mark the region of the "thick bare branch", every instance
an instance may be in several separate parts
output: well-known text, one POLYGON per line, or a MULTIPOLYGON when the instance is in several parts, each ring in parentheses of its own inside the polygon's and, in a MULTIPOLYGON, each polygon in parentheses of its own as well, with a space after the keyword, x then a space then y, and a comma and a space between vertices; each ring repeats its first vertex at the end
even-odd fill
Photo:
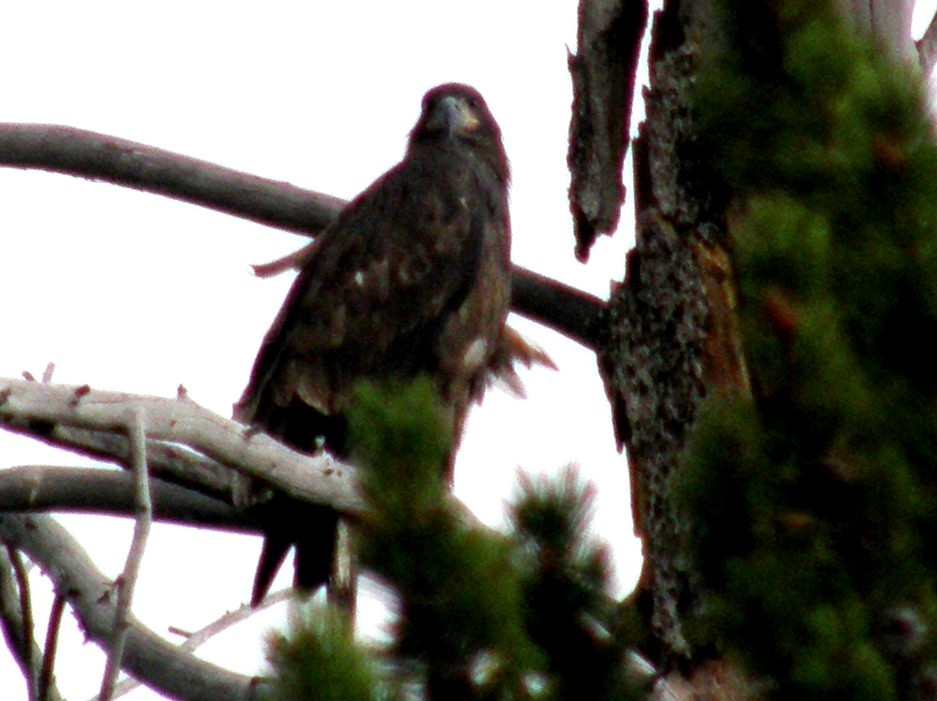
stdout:
POLYGON ((357 488, 356 469, 324 453, 311 456, 290 450, 265 434, 251 432, 239 424, 221 417, 188 400, 159 398, 93 390, 86 386, 74 386, 43 384, 4 377, 0 382, 0 423, 15 421, 21 426, 28 423, 41 426, 63 425, 99 431, 121 431, 130 412, 139 407, 148 415, 148 434, 151 439, 181 443, 242 473, 265 481, 288 495, 315 503, 327 504, 342 512, 353 514, 361 510, 362 502, 357 488))
POLYGON ((515 311, 555 329, 585 346, 593 349, 597 348, 604 328, 606 303, 598 298, 515 265, 512 281, 515 311))
MULTIPOLYGON (((27 554, 51 579, 56 591, 68 599, 88 637, 105 649, 109 646, 115 612, 111 583, 92 564, 81 546, 59 525, 48 516, 0 513, 0 539, 27 554)), ((164 640, 131 617, 123 663, 125 669, 148 685, 173 698, 196 701, 255 701, 263 690, 256 680, 221 668, 180 650, 164 640)))
POLYGON ((344 203, 341 199, 304 190, 285 182, 253 176, 207 162, 126 140, 89 131, 57 125, 17 124, 0 124, 0 165, 36 169, 83 177, 171 197, 271 226, 309 235, 317 233, 333 219, 344 203))
POLYGON ((912 35, 912 23, 915 0, 835 0, 840 11, 848 23, 849 27, 872 37, 879 48, 895 62, 911 64, 917 59, 914 49, 915 45, 912 35))
MULTIPOLYGON (((512 277, 513 309, 517 312, 554 329, 587 347, 595 349, 599 340, 607 306, 601 299, 578 290, 519 266, 514 266, 512 277)), ((316 244, 312 242, 298 250, 276 260, 252 266, 256 275, 263 278, 275 276, 291 270, 300 270, 314 253, 316 244)))
MULTIPOLYGON (((236 474, 230 468, 178 445, 162 441, 148 439, 147 448, 152 474, 169 482, 193 489, 212 498, 230 503, 233 478, 236 474)), ((118 464, 126 468, 129 463, 129 443, 123 434, 105 431, 98 431, 61 425, 39 425, 25 418, 12 416, 0 424, 0 428, 41 441, 49 445, 82 455, 118 464)))
MULTIPOLYGON (((134 477, 131 473, 109 469, 32 465, 0 469, 0 511, 29 512, 55 511, 60 512, 76 512, 131 517, 134 509, 134 477)), ((154 518, 159 521, 191 526, 217 528, 237 532, 257 533, 260 527, 245 513, 228 504, 159 479, 152 479, 150 484, 154 518)))
MULTIPOLYGON (((88 131, 58 125, 0 124, 0 166, 38 169, 100 180, 114 184, 170 197, 304 235, 315 235, 331 221, 346 203, 341 199, 301 189, 284 182, 253 176, 213 164, 137 143, 88 131)), ((563 308, 565 297, 572 289, 546 278, 516 267, 514 277, 516 285, 513 303, 518 312, 529 315, 527 309, 538 308, 538 314, 531 317, 582 343, 583 338, 576 330, 565 327, 564 321, 570 314, 561 310, 555 318, 548 308, 540 308, 536 299, 547 295, 563 308)), ((576 308, 583 300, 574 300, 569 303, 576 308)))
MULTIPOLYGON (((295 498, 329 506, 346 515, 355 516, 365 508, 358 486, 357 469, 324 453, 311 456, 291 450, 264 434, 252 432, 239 424, 223 418, 190 401, 95 390, 82 386, 41 384, 12 378, 0 378, 0 429, 15 425, 18 433, 40 437, 64 428, 84 432, 82 442, 94 435, 95 450, 100 450, 109 432, 122 433, 121 423, 136 406, 146 410, 151 438, 146 447, 162 446, 168 451, 196 450, 207 453, 218 469, 238 471, 261 480, 295 498)), ((0 510, 56 510, 104 511, 118 515, 128 515, 132 487, 126 475, 116 472, 42 466, 0 470, 0 510)), ((232 510, 185 488, 154 480, 155 512, 162 519, 234 530, 255 531, 257 527, 249 515, 232 510)), ((449 505, 469 523, 479 524, 461 502, 453 497, 449 505)), ((224 504, 230 504, 231 492, 224 494, 224 504)))

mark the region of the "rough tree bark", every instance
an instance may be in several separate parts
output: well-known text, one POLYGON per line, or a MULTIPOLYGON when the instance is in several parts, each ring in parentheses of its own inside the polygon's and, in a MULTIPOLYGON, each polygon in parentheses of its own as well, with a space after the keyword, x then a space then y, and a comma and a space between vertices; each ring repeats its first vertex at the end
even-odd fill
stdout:
POLYGON ((632 503, 636 530, 643 539, 645 559, 636 602, 649 623, 654 649, 648 652, 665 666, 691 661, 693 654, 683 633, 683 617, 694 605, 693 567, 681 543, 689 523, 672 506, 670 482, 702 397, 714 386, 746 390, 748 381, 734 316, 734 292, 723 220, 724 199, 710 190, 706 164, 694 158, 695 128, 687 105, 697 66, 698 46, 693 38, 706 20, 704 4, 669 2, 655 19, 650 52, 651 85, 645 96, 647 116, 634 147, 636 212, 636 246, 629 255, 626 278, 610 300, 609 336, 600 356, 600 366, 613 407, 618 441, 626 446, 632 477, 632 503))
MULTIPOLYGON (((627 449, 632 481, 632 505, 636 531, 643 541, 644 564, 635 600, 649 627, 649 654, 664 670, 697 668, 701 656, 688 644, 684 630, 686 617, 700 600, 694 567, 683 539, 693 524, 673 506, 672 481, 702 399, 713 390, 749 393, 749 377, 742 351, 725 215, 732 194, 713 190, 719 179, 697 149, 697 131, 691 106, 692 87, 698 76, 701 42, 714 23, 715 3, 668 0, 653 21, 650 51, 650 87, 645 93, 646 117, 633 148, 635 168, 636 245, 629 255, 624 282, 613 293, 609 303, 607 336, 599 353, 600 368, 613 409, 618 442, 627 449)), ((860 29, 870 32, 897 62, 914 56, 909 22, 914 2, 843 2, 843 9, 860 29)))

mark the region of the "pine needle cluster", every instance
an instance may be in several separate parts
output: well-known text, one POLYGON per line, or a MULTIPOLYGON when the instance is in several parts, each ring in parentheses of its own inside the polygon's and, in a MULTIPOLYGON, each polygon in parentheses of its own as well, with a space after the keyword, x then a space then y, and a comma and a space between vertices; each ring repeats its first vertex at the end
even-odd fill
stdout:
POLYGON ((525 479, 512 508, 513 531, 504 535, 478 526, 449 498, 443 474, 450 446, 439 402, 428 379, 406 384, 362 385, 350 421, 354 460, 362 469, 362 486, 369 508, 355 528, 362 566, 393 588, 400 600, 400 614, 390 648, 378 658, 353 643, 346 623, 320 609, 305 613, 285 636, 276 636, 271 649, 276 700, 302 701, 370 698, 486 700, 634 699, 634 684, 624 673, 628 631, 618 623, 617 607, 607 600, 608 568, 605 552, 588 538, 589 495, 571 470, 559 482, 525 479))

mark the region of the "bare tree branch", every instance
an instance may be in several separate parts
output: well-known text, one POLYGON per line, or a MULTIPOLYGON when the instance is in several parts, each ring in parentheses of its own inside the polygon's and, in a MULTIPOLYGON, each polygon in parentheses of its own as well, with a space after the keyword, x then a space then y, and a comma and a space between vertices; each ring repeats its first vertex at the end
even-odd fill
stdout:
MULTIPOLYGON (((86 634, 105 650, 109 646, 113 627, 115 607, 109 581, 93 566, 79 543, 51 518, 43 515, 24 516, 0 512, 0 540, 26 553, 51 579, 58 593, 65 596, 75 611, 86 634)), ((149 686, 173 698, 196 701, 256 701, 262 692, 262 685, 258 680, 226 670, 179 650, 131 617, 123 660, 124 668, 149 686)))
POLYGON ((244 474, 266 481, 280 491, 296 498, 331 506, 340 512, 354 514, 362 509, 362 501, 358 490, 355 468, 337 460, 325 452, 311 456, 291 450, 263 433, 251 432, 239 424, 225 419, 190 401, 93 390, 86 386, 49 385, 10 378, 0 378, 0 422, 16 421, 21 425, 30 422, 43 426, 65 425, 100 431, 117 431, 125 424, 128 413, 137 407, 147 412, 149 438, 181 443, 244 474))
MULTIPOLYGON (((0 511, 28 512, 56 511, 89 513, 130 517, 134 509, 134 476, 127 472, 111 469, 32 465, 0 469, 0 511)), ((150 485, 154 518, 160 521, 192 526, 218 528, 234 532, 259 533, 259 525, 246 513, 228 504, 159 479, 151 479, 150 485)))
POLYGON ((61 595, 55 594, 50 611, 45 644, 43 650, 42 666, 40 671, 38 683, 38 696, 41 701, 51 701, 51 691, 54 687, 54 670, 58 641, 58 635, 64 610, 65 600, 61 595))
MULTIPOLYGON (((347 516, 356 516, 365 506, 358 486, 357 469, 323 452, 312 456, 291 450, 270 437, 223 418, 190 401, 95 390, 82 386, 41 384, 12 378, 0 378, 0 429, 14 425, 17 433, 43 437, 62 428, 88 432, 81 440, 91 442, 87 437, 94 434, 96 450, 106 442, 95 435, 121 431, 121 423, 136 406, 148 412, 148 451, 155 444, 176 451, 191 449, 207 454, 221 470, 235 470, 268 483, 280 491, 300 500, 329 506, 347 516)), ((15 468, 0 471, 0 510, 27 510, 50 509, 60 506, 70 510, 105 511, 126 516, 129 498, 126 478, 100 470, 81 471, 77 468, 42 467, 15 468), (94 483, 103 487, 96 502, 92 496, 94 483), (95 480, 83 489, 79 483, 85 480, 95 480)), ((250 515, 230 511, 193 493, 185 496, 171 485, 156 482, 157 514, 182 522, 253 531, 257 527, 250 515)), ((468 523, 481 525, 458 499, 451 497, 448 505, 468 523)), ((226 505, 231 501, 230 491, 224 495, 226 505)))
MULTIPOLYGON (((213 164, 126 140, 66 126, 0 123, 0 166, 38 169, 89 178, 174 198, 307 236, 315 235, 333 219, 347 202, 341 199, 301 189, 284 182, 249 175, 213 164)), ((562 311, 571 288, 520 268, 515 267, 513 305, 522 315, 532 308, 538 309, 535 319, 580 342, 585 341, 575 330, 566 328, 563 322, 570 313, 562 311), (560 309, 556 316, 529 297, 549 296, 560 309)), ((604 303, 586 296, 569 302, 578 309, 587 298, 595 306, 595 316, 604 308, 604 303)))
POLYGON ((129 627, 129 618, 136 584, 152 520, 152 507, 149 489, 149 479, 146 454, 146 417, 142 408, 133 407, 127 429, 131 452, 132 473, 134 478, 134 499, 136 516, 133 534, 124 569, 116 583, 117 595, 112 637, 99 696, 100 701, 111 701, 120 670, 129 627))
POLYGON ((28 689, 29 698, 33 701, 39 701, 38 690, 39 664, 42 655, 34 655, 33 642, 34 624, 30 588, 27 570, 18 551, 7 545, 7 555, 12 568, 18 596, 20 616, 22 627, 21 632, 23 663, 28 689))
MULTIPOLYGON (((217 462, 178 445, 163 441, 148 439, 147 444, 148 457, 153 475, 178 485, 195 490, 212 498, 230 503, 231 492, 235 473, 229 468, 217 462)), ((55 447, 127 467, 129 459, 129 448, 126 436, 118 432, 98 431, 62 425, 37 424, 21 416, 10 416, 0 427, 14 433, 30 437, 55 447)))
POLYGON ((515 265, 512 280, 512 287, 514 298, 514 310, 532 319, 555 329, 572 339, 593 350, 599 347, 606 317, 606 303, 598 298, 515 265))
MULTIPOLYGON (((291 599, 295 594, 294 589, 288 588, 269 594, 255 607, 249 604, 245 604, 234 610, 226 613, 206 626, 192 633, 185 633, 170 628, 171 632, 185 636, 185 641, 179 646, 180 650, 192 652, 209 640, 255 614, 282 602, 291 599)), ((117 698, 128 693, 140 685, 139 681, 128 677, 123 680, 117 685, 113 698, 117 698)), ((96 701, 96 698, 88 701, 96 701)))
MULTIPOLYGON (((43 657, 43 653, 34 642, 31 635, 23 635, 27 628, 22 613, 18 588, 15 582, 13 564, 9 557, 7 548, 0 547, 0 626, 14 659, 22 671, 25 682, 29 688, 31 670, 31 660, 37 660, 43 657)), ((46 688, 46 700, 51 701, 63 701, 51 678, 46 688)))
MULTIPOLYGON (((600 339, 601 329, 605 319, 606 304, 598 298, 518 266, 514 266, 512 277, 512 292, 514 299, 514 311, 553 328, 587 347, 595 349, 600 339)), ((313 241, 300 249, 278 259, 266 263, 252 265, 255 275, 262 278, 272 277, 288 271, 301 269, 314 253, 317 243, 313 241)))
POLYGON ((341 199, 304 190, 284 182, 253 176, 196 159, 130 141, 93 132, 59 125, 15 124, 0 124, 0 165, 37 169, 83 177, 166 196, 220 211, 270 226, 309 235, 315 234, 327 225, 345 204, 341 199))
POLYGON ((872 18, 872 33, 878 44, 887 51, 897 63, 913 64, 918 58, 915 54, 915 44, 912 34, 913 15, 915 0, 869 0, 872 18))

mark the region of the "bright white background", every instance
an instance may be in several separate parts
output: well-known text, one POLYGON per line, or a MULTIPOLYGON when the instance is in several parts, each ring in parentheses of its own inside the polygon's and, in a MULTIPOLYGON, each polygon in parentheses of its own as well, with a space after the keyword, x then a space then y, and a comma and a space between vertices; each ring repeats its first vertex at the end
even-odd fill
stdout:
MULTIPOLYGON (((605 298, 612 279, 621 279, 633 218, 627 203, 618 235, 600 240, 587 266, 575 262, 567 198, 566 150, 571 92, 565 49, 576 45, 576 2, 477 1, 472 3, 399 1, 220 3, 171 0, 160 3, 56 2, 8 3, 4 9, 0 48, 2 121, 59 123, 111 134, 346 198, 356 194, 400 158, 424 91, 436 84, 455 80, 472 84, 484 94, 502 129, 513 168, 512 208, 515 262, 605 298)), ((0 169, 0 376, 40 375, 48 361, 56 364, 54 381, 172 397, 182 383, 194 400, 226 416, 243 388, 256 350, 285 294, 290 275, 268 281, 252 278, 248 264, 270 260, 300 247, 305 239, 164 198, 59 175, 0 169)), ((494 390, 472 414, 457 466, 456 492, 486 523, 501 523, 504 500, 514 492, 517 467, 549 474, 574 461, 600 491, 593 532, 614 547, 616 575, 612 593, 619 596, 633 587, 640 564, 639 547, 632 535, 625 459, 615 451, 609 410, 591 353, 554 333, 515 317, 514 323, 550 353, 560 370, 524 373, 529 399, 520 401, 494 390)), ((135 604, 136 615, 168 639, 168 626, 194 631, 247 600, 260 539, 157 526, 149 542, 135 604)), ((56 679, 68 699, 89 699, 98 689, 104 658, 66 615, 56 679)), ((111 577, 121 571, 131 530, 125 521, 74 516, 60 519, 83 541, 97 565, 111 577)), ((263 630, 283 620, 277 611, 204 647, 204 656, 245 674, 262 670, 263 630)), ((79 459, 0 433, 0 467, 36 463, 80 464, 79 459)), ((0 650, 0 700, 26 699, 22 677, 4 650, 0 650)), ((49 601, 45 577, 33 575, 40 627, 49 601)), ((137 691, 133 699, 155 698, 151 692, 137 691)))

